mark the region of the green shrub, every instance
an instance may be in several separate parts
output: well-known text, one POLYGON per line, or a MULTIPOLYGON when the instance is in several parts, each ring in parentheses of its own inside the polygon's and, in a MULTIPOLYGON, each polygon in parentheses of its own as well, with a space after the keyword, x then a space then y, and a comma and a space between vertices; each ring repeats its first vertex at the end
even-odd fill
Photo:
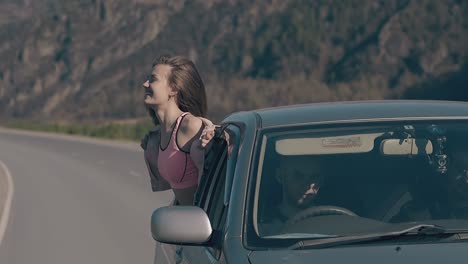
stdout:
POLYGON ((149 121, 143 121, 132 124, 122 124, 114 123, 96 124, 84 123, 80 124, 54 123, 42 123, 23 121, 13 121, 6 124, 7 127, 25 130, 49 132, 73 135, 78 135, 99 138, 122 140, 139 141, 147 131, 153 127, 152 123, 149 121))

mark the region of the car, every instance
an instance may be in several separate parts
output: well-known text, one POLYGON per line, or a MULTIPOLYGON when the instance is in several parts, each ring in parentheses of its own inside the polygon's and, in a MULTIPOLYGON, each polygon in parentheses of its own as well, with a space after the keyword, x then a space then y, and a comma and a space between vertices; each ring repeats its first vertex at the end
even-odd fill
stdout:
POLYGON ((195 198, 193 206, 167 206, 155 209, 151 221, 152 236, 157 241, 155 263, 398 263, 461 263, 468 259, 468 102, 384 100, 306 104, 238 112, 230 115, 223 120, 213 140, 195 198))

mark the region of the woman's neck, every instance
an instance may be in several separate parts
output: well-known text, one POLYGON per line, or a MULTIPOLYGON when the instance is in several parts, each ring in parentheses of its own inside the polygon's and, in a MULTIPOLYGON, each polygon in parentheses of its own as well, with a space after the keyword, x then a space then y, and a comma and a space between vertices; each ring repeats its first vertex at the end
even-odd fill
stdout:
POLYGON ((183 113, 176 105, 170 105, 166 108, 162 109, 155 109, 155 111, 163 130, 167 132, 171 130, 173 125, 176 121, 179 116, 183 113))

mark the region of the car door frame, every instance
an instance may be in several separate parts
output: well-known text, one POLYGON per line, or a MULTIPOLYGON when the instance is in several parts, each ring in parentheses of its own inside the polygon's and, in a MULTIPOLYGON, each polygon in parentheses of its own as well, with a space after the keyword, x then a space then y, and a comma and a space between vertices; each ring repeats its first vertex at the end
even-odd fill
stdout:
POLYGON ((229 135, 227 139, 223 135, 222 139, 228 142, 218 159, 216 164, 211 164, 204 173, 207 173, 205 178, 200 181, 200 185, 195 196, 194 205, 204 209, 210 219, 213 229, 213 234, 211 239, 210 246, 182 246, 182 251, 181 256, 183 262, 192 263, 200 263, 204 261, 211 263, 224 263, 223 246, 223 241, 226 231, 226 224, 229 207, 229 196, 237 162, 237 157, 241 143, 243 130, 240 124, 236 123, 222 123, 220 132, 224 134, 225 130, 233 132, 231 133, 225 132, 229 135))

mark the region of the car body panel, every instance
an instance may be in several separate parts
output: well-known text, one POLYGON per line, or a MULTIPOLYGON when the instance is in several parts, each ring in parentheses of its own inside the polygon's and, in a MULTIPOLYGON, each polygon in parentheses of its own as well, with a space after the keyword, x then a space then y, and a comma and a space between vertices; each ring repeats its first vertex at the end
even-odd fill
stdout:
POLYGON ((232 182, 225 225, 223 230, 218 257, 213 254, 213 248, 202 246, 183 246, 165 245, 169 251, 169 259, 177 259, 178 263, 298 263, 427 263, 462 263, 464 259, 468 257, 468 243, 464 242, 451 243, 438 243, 423 241, 419 244, 413 243, 397 243, 357 244, 330 248, 297 250, 281 249, 264 250, 248 244, 246 234, 249 228, 245 223, 249 223, 248 201, 252 181, 253 165, 255 161, 255 154, 260 140, 259 136, 265 130, 272 128, 310 125, 337 124, 402 120, 432 120, 468 119, 468 103, 460 102, 426 101, 361 101, 359 102, 322 103, 289 106, 238 112, 231 114, 224 119, 221 124, 235 124, 240 126, 243 134, 232 182))
POLYGON ((300 250, 286 250, 254 251, 249 257, 251 264, 268 263, 352 263, 406 264, 423 263, 427 264, 432 263, 463 263, 468 255, 468 243, 441 243, 439 244, 425 244, 403 245, 369 245, 367 246, 359 245, 337 248, 314 249, 300 250))
POLYGON ((231 191, 230 201, 236 201, 234 202, 230 202, 226 225, 227 227, 226 239, 242 237, 243 231, 243 225, 244 217, 246 196, 247 182, 250 170, 250 164, 252 160, 252 155, 254 148, 256 138, 258 123, 257 116, 251 112, 242 112, 230 116, 223 121, 223 123, 239 123, 244 124, 245 129, 237 161, 236 168, 232 188, 235 191, 231 191))
POLYGON ((265 128, 279 126, 286 126, 313 123, 322 123, 342 121, 377 120, 386 120, 395 119, 399 120, 409 118, 418 118, 425 119, 430 118, 437 119, 464 118, 468 117, 468 103, 460 102, 426 101, 375 101, 323 103, 298 105, 274 108, 269 108, 255 111, 260 115, 262 127, 265 128))

